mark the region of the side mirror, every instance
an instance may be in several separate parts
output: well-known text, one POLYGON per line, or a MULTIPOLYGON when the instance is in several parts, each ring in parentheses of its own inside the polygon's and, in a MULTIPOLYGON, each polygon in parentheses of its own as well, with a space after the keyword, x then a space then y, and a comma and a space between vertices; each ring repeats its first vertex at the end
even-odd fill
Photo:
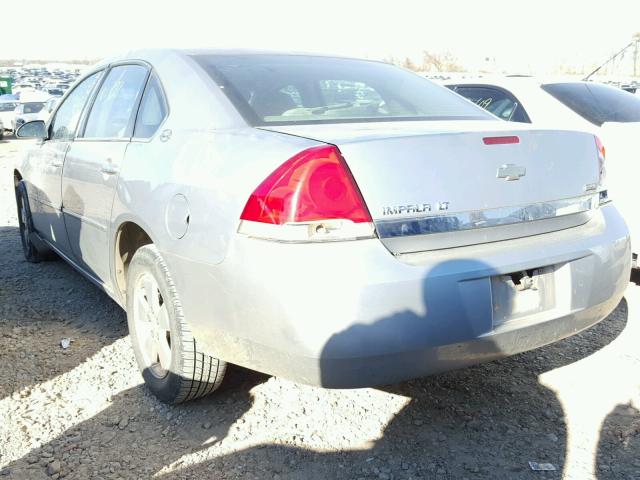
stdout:
POLYGON ((34 121, 30 121, 25 123, 18 128, 16 132, 16 138, 32 138, 44 140, 49 136, 46 129, 45 122, 41 120, 36 120, 34 121))

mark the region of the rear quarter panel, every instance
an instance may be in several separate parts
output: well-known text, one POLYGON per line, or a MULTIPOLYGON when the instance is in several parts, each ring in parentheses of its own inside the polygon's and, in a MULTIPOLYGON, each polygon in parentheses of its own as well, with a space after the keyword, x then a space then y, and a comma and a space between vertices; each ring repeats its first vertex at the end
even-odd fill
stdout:
POLYGON ((189 286, 189 270, 192 263, 215 265, 224 260, 230 237, 235 234, 241 212, 250 194, 261 181, 279 165, 299 151, 318 142, 248 127, 218 89, 185 58, 177 56, 173 58, 150 59, 163 85, 169 105, 169 115, 154 137, 147 141, 132 141, 127 148, 120 172, 112 209, 110 257, 112 268, 112 279, 116 285, 115 265, 116 237, 119 228, 124 222, 131 221, 143 228, 164 255, 179 292, 189 286), (169 203, 178 193, 188 199, 189 221, 186 234, 180 239, 171 234, 167 225, 169 203))

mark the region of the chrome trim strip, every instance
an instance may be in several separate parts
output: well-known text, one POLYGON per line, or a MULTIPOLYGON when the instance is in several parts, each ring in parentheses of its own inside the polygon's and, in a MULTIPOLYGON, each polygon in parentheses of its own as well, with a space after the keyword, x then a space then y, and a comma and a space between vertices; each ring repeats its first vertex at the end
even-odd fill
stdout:
POLYGON ((406 218, 397 218, 389 220, 379 220, 374 223, 380 239, 420 235, 424 235, 481 229, 550 219, 587 212, 598 207, 598 194, 591 194, 577 197, 520 206, 431 215, 427 216, 406 218))

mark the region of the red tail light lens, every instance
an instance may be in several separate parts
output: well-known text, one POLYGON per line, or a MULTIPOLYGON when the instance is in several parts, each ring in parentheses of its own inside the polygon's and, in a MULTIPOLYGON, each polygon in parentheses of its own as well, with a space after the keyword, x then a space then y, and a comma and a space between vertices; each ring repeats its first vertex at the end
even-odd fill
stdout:
POLYGON ((603 185, 606 177, 606 168, 605 164, 606 156, 606 150, 603 144, 598 136, 594 136, 598 154, 599 168, 599 178, 598 180, 600 185, 603 185))
POLYGON ((594 136, 598 152, 598 153, 604 160, 606 157, 606 152, 605 148, 603 144, 598 136, 594 136))
POLYGON ((290 223, 311 222, 321 220, 341 219, 359 223, 372 221, 359 190, 337 147, 328 145, 306 149, 288 160, 267 177, 252 193, 241 215, 242 220, 279 225, 290 223))
POLYGON ((517 144, 521 141, 518 136, 499 136, 497 137, 483 137, 483 141, 485 145, 492 145, 513 144, 517 144))

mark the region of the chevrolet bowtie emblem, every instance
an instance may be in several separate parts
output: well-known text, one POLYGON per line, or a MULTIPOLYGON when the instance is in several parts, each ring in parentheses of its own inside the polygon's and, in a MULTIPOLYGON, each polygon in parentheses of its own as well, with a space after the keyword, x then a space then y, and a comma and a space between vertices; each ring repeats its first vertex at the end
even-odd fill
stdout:
POLYGON ((508 181, 518 180, 522 177, 526 175, 526 168, 512 164, 504 164, 497 169, 497 178, 502 178, 508 181))

